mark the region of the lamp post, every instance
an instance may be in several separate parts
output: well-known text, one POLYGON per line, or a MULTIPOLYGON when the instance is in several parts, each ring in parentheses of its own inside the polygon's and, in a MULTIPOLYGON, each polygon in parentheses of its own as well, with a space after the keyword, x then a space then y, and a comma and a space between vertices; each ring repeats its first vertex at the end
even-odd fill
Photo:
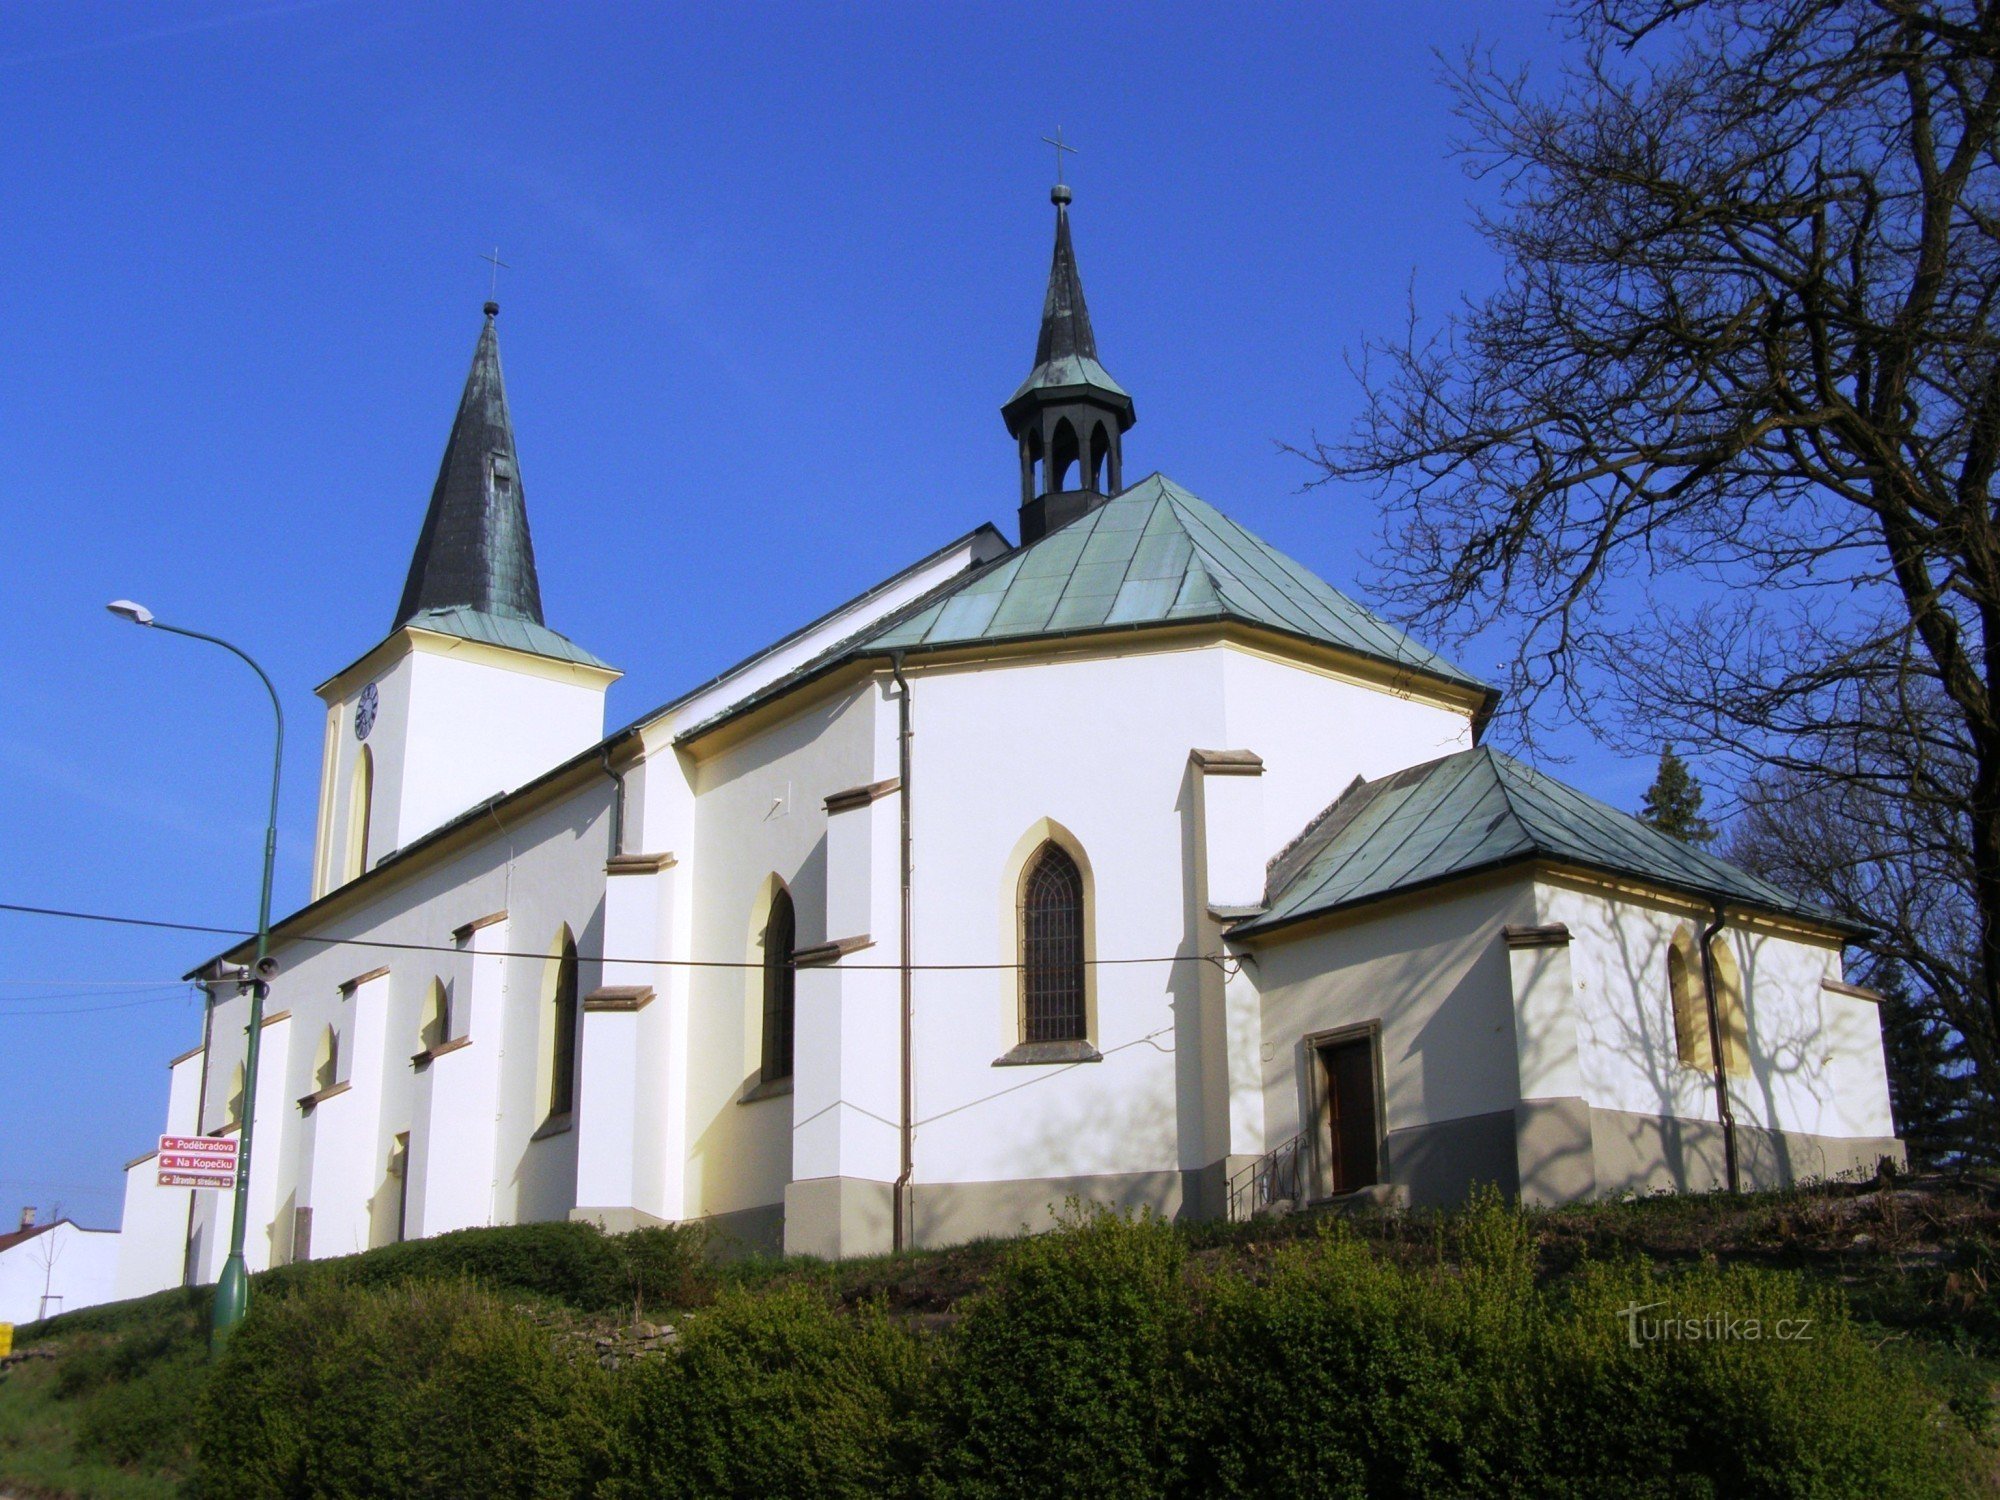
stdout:
POLYGON ((244 1070, 244 1089, 229 1252, 214 1294, 211 1322, 211 1353, 217 1353, 248 1310, 249 1284, 244 1255, 260 1041, 267 985, 270 914, 284 729, 281 703, 272 681, 258 663, 240 648, 218 637, 158 621, 149 609, 130 600, 115 600, 106 606, 110 612, 133 623, 217 645, 237 656, 254 670, 271 698, 276 724, 269 816, 266 829, 254 960, 247 979, 251 1002, 244 1070))

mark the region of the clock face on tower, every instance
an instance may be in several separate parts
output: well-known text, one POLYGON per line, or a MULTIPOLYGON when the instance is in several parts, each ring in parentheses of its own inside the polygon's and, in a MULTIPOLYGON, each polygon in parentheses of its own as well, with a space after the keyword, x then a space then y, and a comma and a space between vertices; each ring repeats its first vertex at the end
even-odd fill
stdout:
POLYGON ((378 689, 374 683, 369 683, 362 691, 357 701, 354 725, 355 734, 358 741, 366 741, 376 718, 378 703, 378 689))

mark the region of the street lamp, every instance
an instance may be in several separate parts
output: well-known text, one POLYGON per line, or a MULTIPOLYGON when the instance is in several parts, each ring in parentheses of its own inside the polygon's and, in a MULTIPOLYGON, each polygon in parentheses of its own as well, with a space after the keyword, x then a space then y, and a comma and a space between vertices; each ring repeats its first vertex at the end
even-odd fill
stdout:
POLYGON ((284 728, 281 703, 271 680, 258 663, 238 647, 218 637, 161 622, 144 606, 122 598, 106 605, 110 612, 133 623, 217 645, 237 656, 254 670, 270 697, 277 722, 254 959, 247 979, 251 1000, 244 1074, 244 1105, 240 1122, 238 1166, 233 1193, 233 1218, 229 1253, 216 1288, 211 1319, 211 1352, 218 1352, 247 1310, 250 1288, 244 1256, 248 1206, 247 1202, 263 1009, 267 993, 270 913, 284 728))

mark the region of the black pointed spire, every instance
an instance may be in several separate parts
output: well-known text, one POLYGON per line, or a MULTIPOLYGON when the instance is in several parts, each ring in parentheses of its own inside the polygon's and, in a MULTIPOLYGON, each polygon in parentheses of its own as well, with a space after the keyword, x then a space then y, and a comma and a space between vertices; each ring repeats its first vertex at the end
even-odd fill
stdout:
POLYGON ((1051 194, 1058 210, 1055 246, 1036 354, 1037 368, 1056 360, 1080 357, 1096 361, 1097 351, 1072 244, 1067 208, 1071 195, 1067 186, 1060 186, 1051 194))
POLYGON ((392 629, 399 628, 422 612, 467 609, 486 615, 543 625, 542 605, 497 345, 497 302, 485 304, 485 318, 392 629))
POLYGON ((1072 242, 1068 211, 1073 194, 1059 182, 1050 195, 1056 209, 1055 244, 1033 371, 1001 410, 1009 431, 1019 444, 1022 480, 1021 539, 1030 542, 1094 508, 1122 488, 1122 436, 1137 420, 1132 399, 1100 363, 1072 242))

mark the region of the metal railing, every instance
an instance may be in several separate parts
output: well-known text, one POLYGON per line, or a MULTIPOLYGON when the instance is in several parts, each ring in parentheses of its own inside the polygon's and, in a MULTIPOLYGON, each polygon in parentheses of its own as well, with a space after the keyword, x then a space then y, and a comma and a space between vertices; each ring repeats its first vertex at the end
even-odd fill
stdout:
POLYGON ((1302 1206, 1306 1195, 1310 1167, 1311 1135, 1302 1132, 1269 1152, 1235 1174, 1228 1183, 1228 1216, 1231 1222, 1247 1221, 1281 1203, 1291 1207, 1302 1206))

